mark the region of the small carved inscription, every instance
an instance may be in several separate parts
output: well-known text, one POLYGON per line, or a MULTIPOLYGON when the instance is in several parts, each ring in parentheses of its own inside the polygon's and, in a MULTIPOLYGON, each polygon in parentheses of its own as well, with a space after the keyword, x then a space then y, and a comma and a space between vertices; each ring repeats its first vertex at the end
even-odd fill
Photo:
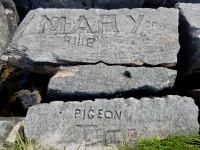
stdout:
POLYGON ((159 28, 167 28, 168 27, 167 24, 163 23, 159 23, 152 21, 154 22, 150 21, 146 21, 145 24, 146 27, 150 27, 159 28))
POLYGON ((66 34, 65 39, 64 37, 64 42, 65 42, 71 45, 81 46, 85 46, 93 48, 93 45, 96 40, 96 39, 91 36, 92 37, 86 37, 82 36, 79 34, 66 34))
POLYGON ((96 110, 92 109, 87 110, 85 109, 81 110, 83 109, 75 109, 75 119, 83 119, 83 120, 87 118, 88 119, 92 119, 96 118, 99 119, 103 118, 108 119, 119 119, 117 120, 121 119, 121 115, 122 115, 121 111, 116 111, 106 110, 100 109, 96 110))

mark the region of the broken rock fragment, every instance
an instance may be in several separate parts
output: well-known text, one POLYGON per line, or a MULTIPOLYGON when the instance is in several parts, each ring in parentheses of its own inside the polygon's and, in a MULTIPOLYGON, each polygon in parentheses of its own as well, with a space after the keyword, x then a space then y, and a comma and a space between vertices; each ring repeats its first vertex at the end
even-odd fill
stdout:
POLYGON ((40 92, 39 89, 40 88, 34 87, 30 88, 29 88, 21 90, 13 94, 8 98, 8 102, 7 105, 9 105, 11 109, 21 113, 24 114, 26 114, 27 110, 32 106, 40 103, 42 99, 41 98, 40 92))

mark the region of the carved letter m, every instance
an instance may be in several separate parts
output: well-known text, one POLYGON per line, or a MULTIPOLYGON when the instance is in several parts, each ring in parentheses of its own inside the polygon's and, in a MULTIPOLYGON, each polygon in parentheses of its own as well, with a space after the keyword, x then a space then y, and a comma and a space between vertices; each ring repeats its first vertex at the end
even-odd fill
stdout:
POLYGON ((65 27, 66 21, 66 17, 52 17, 50 18, 45 15, 43 15, 40 23, 40 33, 55 34, 61 34, 65 33, 65 27))

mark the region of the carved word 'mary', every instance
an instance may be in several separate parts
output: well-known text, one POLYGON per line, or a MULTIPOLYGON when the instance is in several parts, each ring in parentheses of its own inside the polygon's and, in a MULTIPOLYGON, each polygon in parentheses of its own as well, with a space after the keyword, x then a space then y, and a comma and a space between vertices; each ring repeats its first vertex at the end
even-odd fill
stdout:
POLYGON ((177 60, 176 56, 179 49, 178 38, 178 10, 174 9, 161 8, 157 9, 130 9, 109 10, 93 9, 87 10, 75 9, 39 9, 31 11, 22 22, 17 31, 10 45, 7 49, 2 58, 11 65, 17 65, 26 68, 31 67, 36 70, 33 66, 44 65, 63 65, 77 63, 75 64, 86 63, 96 63, 101 61, 110 64, 128 64, 139 65, 148 64, 152 65, 171 64, 175 64, 177 60))
POLYGON ((59 149, 70 149, 74 150, 78 149, 83 150, 101 150, 106 147, 105 145, 111 146, 123 142, 123 135, 125 134, 127 139, 135 140, 140 137, 140 135, 147 137, 151 137, 159 134, 162 138, 167 136, 171 132, 184 130, 189 127, 188 133, 193 133, 198 131, 198 124, 197 120, 198 114, 198 108, 194 103, 193 99, 187 97, 173 96, 168 96, 164 98, 143 98, 139 100, 134 98, 124 99, 115 99, 111 100, 99 99, 94 101, 74 102, 53 102, 49 104, 43 104, 34 106, 29 109, 25 121, 24 129, 26 137, 31 138, 39 144, 41 143, 55 147, 59 149))

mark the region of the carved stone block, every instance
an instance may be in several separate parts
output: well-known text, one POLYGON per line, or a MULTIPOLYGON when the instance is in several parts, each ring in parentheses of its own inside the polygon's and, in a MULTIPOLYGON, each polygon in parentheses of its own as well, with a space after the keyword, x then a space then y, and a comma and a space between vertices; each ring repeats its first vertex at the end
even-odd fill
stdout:
POLYGON ((133 65, 137 66, 146 64, 150 65, 167 66, 173 66, 177 63, 177 58, 176 56, 179 50, 178 35, 178 10, 174 9, 158 8, 160 9, 134 9, 130 10, 126 9, 112 10, 90 9, 91 10, 68 9, 40 9, 42 8, 29 12, 29 13, 20 25, 14 38, 1 59, 11 65, 19 66, 25 68, 41 73, 55 69, 55 66, 71 64, 87 64, 96 63, 101 61, 110 64, 118 64, 133 65))
POLYGON ((74 102, 62 102, 56 101, 49 104, 42 104, 31 107, 28 111, 25 121, 24 129, 26 137, 35 141, 39 144, 43 143, 45 145, 55 146, 59 149, 64 149, 97 150, 106 149, 106 146, 111 147, 120 143, 123 142, 123 136, 126 135, 126 140, 130 139, 133 142, 138 139, 141 135, 144 137, 151 137, 159 134, 163 138, 175 131, 182 131, 183 129, 186 134, 198 132, 198 124, 197 120, 198 112, 198 108, 194 103, 193 99, 187 97, 173 96, 168 96, 164 98, 143 98, 139 100, 134 98, 124 99, 114 99, 110 100, 100 99, 94 101, 74 102))

